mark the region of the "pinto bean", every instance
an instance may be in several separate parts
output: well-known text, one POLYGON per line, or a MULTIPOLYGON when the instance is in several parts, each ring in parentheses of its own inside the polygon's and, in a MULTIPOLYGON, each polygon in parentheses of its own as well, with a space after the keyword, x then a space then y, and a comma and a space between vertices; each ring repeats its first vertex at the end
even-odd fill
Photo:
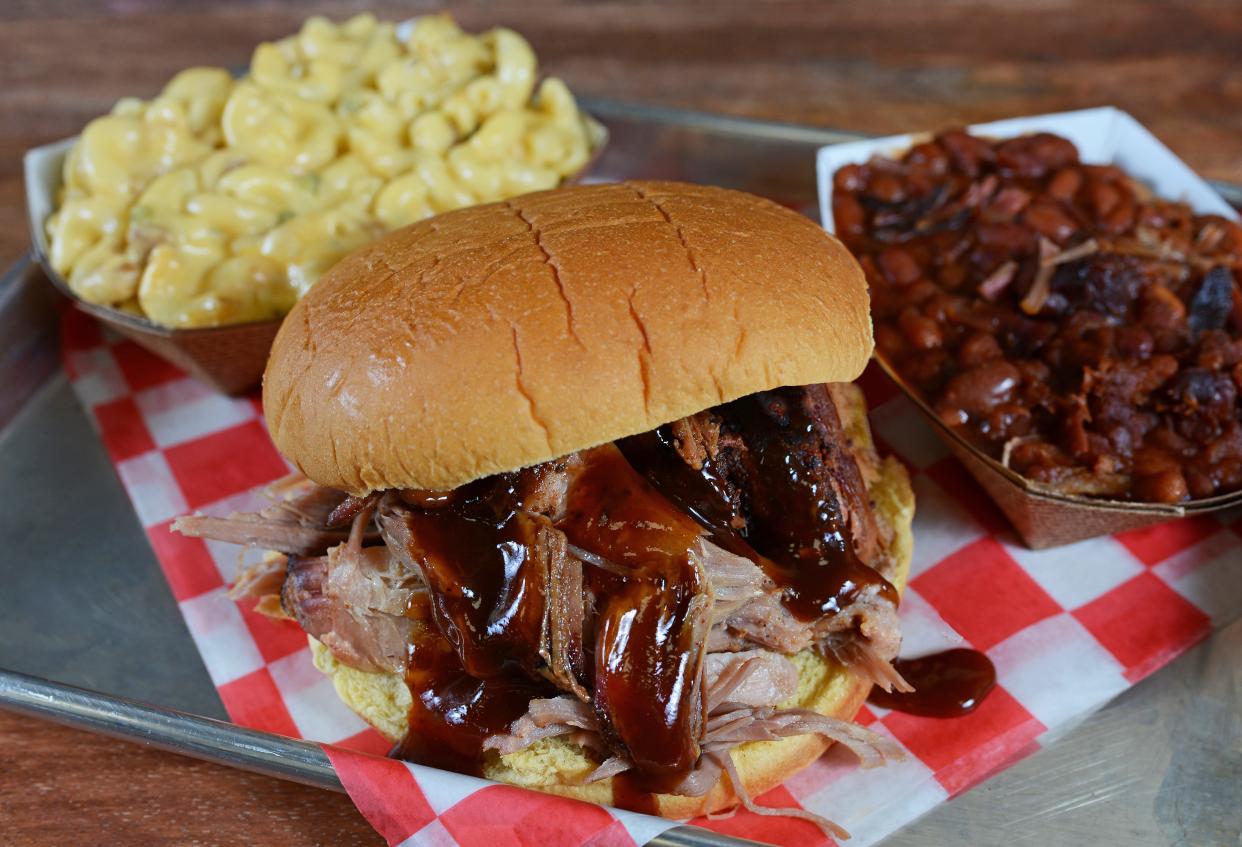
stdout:
POLYGON ((875 343, 881 354, 890 360, 898 360, 906 351, 906 342, 902 333, 891 325, 885 323, 877 325, 875 329, 875 343))
POLYGON ((995 153, 991 145, 984 140, 970 135, 961 130, 951 130, 937 136, 936 141, 946 149, 956 168, 973 177, 979 174, 984 166, 995 161, 995 153))
POLYGON ((1184 323, 1186 316, 1186 305, 1171 291, 1162 284, 1153 284, 1144 290, 1139 299, 1139 321, 1149 327, 1164 329, 1180 328, 1184 323))
POLYGON ((897 285, 908 285, 918 280, 922 275, 919 265, 909 253, 899 247, 890 247, 881 252, 876 260, 879 269, 890 283, 897 285))
POLYGON ((1136 210, 1134 204, 1128 200, 1123 200, 1099 221, 1101 226, 1106 232, 1115 235, 1119 235, 1128 231, 1133 227, 1136 215, 1136 210))
POLYGON ((866 226, 866 215, 862 205, 854 196, 836 191, 833 196, 833 214, 836 231, 840 234, 846 234, 858 236, 864 233, 866 226))
POLYGON ((1047 238, 1060 244, 1065 244, 1079 228, 1078 223, 1057 204, 1043 202, 1027 207, 1021 218, 1025 224, 1047 238))
POLYGON ((912 147, 906 158, 907 162, 917 168, 921 168, 934 175, 942 175, 947 172, 950 166, 949 157, 944 147, 934 142, 923 142, 912 147))
POLYGON ((1124 355, 1133 359, 1146 359, 1152 355, 1154 348, 1154 340, 1150 332, 1139 326, 1126 326, 1118 328, 1115 337, 1116 348, 1124 355))
POLYGON ((979 331, 968 333, 958 349, 957 358, 959 365, 964 368, 971 368, 995 359, 1003 358, 1003 352, 994 335, 979 331))
POLYGON ((1058 171, 1049 183, 1047 189, 1047 193, 1054 198, 1067 203, 1072 200, 1083 183, 1083 177, 1081 171, 1073 167, 1067 167, 1058 171))
POLYGON ((1002 141, 997 147, 996 156, 998 166, 1019 176, 1038 179, 1078 161, 1078 151, 1071 141, 1049 133, 1038 133, 1002 141))
POLYGON ((1151 502, 1166 503, 1178 503, 1189 499, 1190 493, 1186 478, 1179 468, 1171 468, 1149 476, 1141 476, 1136 479, 1134 484, 1135 492, 1140 498, 1151 502))
POLYGON ((883 203, 895 204, 905 200, 906 192, 902 181, 892 174, 880 172, 874 174, 868 183, 865 191, 867 195, 883 203))
POLYGON ((909 307, 901 312, 898 319, 898 324, 908 342, 913 348, 921 350, 929 350, 939 348, 943 343, 943 335, 937 322, 920 313, 915 307, 909 307))
POLYGON ((1091 181, 1086 190, 1086 197, 1087 201, 1094 211, 1097 218, 1101 220, 1117 207, 1122 200, 1121 191, 1113 184, 1109 182, 1091 181))
POLYGON ((971 413, 981 414, 1010 399, 1021 380, 1021 374, 1017 367, 1008 361, 998 360, 982 364, 957 375, 948 382, 942 397, 942 403, 971 413))
POLYGON ((865 184, 862 166, 857 164, 849 164, 837 170, 833 177, 834 191, 855 192, 863 188, 865 184))

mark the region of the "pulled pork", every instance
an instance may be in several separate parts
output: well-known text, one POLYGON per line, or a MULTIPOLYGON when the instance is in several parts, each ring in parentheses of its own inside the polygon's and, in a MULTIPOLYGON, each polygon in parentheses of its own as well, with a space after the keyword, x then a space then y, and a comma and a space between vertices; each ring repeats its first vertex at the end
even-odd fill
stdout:
POLYGON ((892 741, 849 722, 782 705, 797 691, 798 670, 788 656, 813 647, 886 689, 909 690, 891 664, 901 642, 889 550, 893 530, 878 519, 866 492, 879 460, 851 443, 837 413, 841 388, 814 386, 763 393, 674 422, 655 431, 518 472, 473 482, 449 494, 392 490, 354 498, 293 475, 268 490, 272 505, 257 514, 181 518, 173 527, 187 534, 281 551, 242 573, 234 593, 254 597, 268 614, 290 616, 345 664, 370 672, 406 672, 415 636, 441 638, 474 678, 516 671, 558 693, 530 698, 524 714, 481 740, 483 750, 506 755, 544 739, 561 736, 599 755, 588 782, 652 767, 642 704, 623 722, 617 713, 654 691, 666 691, 670 702, 652 703, 671 738, 689 734, 672 792, 702 796, 728 773, 741 804, 754 808, 734 770, 730 750, 746 742, 814 733, 847 746, 869 767, 901 754, 892 741), (808 583, 798 572, 831 573, 844 568, 840 586, 808 583))

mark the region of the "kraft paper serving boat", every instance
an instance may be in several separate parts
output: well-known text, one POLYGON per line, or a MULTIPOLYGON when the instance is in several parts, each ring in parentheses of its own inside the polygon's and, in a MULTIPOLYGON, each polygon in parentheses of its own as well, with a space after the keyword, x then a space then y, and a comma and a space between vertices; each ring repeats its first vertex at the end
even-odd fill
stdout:
MULTIPOLYGON (((1190 515, 1217 511, 1242 503, 1242 491, 1174 505, 1123 501, 1059 494, 1025 478, 976 447, 941 421, 918 391, 877 351, 879 364, 1006 515, 1026 543, 1036 549, 1058 546, 1097 536, 1131 530, 1190 515)), ((969 127, 970 132, 1001 139, 1045 130, 1068 138, 1077 146, 1085 163, 1117 165, 1164 198, 1185 201, 1201 214, 1215 214, 1236 219, 1239 213, 1148 130, 1127 113, 1111 107, 1003 120, 969 127)), ((897 157, 931 133, 916 133, 823 146, 817 156, 818 189, 821 219, 830 232, 835 230, 832 210, 833 174, 844 165, 863 163, 874 156, 897 157)))

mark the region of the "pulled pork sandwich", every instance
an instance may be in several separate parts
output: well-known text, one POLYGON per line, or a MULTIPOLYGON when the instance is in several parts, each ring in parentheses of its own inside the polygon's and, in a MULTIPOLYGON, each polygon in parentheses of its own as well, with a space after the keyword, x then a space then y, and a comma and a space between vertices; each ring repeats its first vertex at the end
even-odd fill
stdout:
POLYGON ((302 473, 273 486, 271 507, 256 514, 181 519, 180 532, 280 551, 243 573, 235 591, 300 624, 343 700, 396 743, 396 756, 575 797, 681 818, 745 804, 840 741, 869 766, 899 753, 889 740, 850 721, 872 686, 907 688, 891 664, 901 642, 896 609, 909 558, 913 496, 902 466, 876 456, 855 379, 872 351, 866 284, 859 267, 840 244, 803 216, 747 194, 682 184, 649 182, 565 188, 442 215, 386 236, 340 263, 291 311, 275 342, 265 377, 263 406, 274 442, 302 473))

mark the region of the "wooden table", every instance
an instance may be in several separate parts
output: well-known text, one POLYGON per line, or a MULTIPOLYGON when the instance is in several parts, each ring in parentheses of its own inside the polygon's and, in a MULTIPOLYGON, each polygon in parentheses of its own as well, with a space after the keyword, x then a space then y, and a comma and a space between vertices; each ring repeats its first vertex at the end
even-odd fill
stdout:
MULTIPOLYGON (((1242 5, 1185 2, 1120 4, 1066 0, 1053 4, 940 2, 840 3, 538 3, 506 0, 453 4, 465 26, 511 25, 529 36, 548 69, 585 93, 873 132, 889 132, 1110 103, 1131 111, 1204 175, 1242 182, 1242 5)), ((88 832, 93 842, 135 844, 166 843, 381 844, 344 797, 163 754, 0 713, 0 841, 7 844, 77 843, 88 832)), ((42 0, 7 0, 0 12, 0 262, 11 263, 28 247, 19 155, 28 147, 74 133, 121 95, 150 95, 176 71, 190 64, 244 65, 255 42, 291 32, 312 9, 301 4, 269 2, 254 7, 239 0, 161 4, 148 0, 99 4, 42 0)), ((382 17, 402 18, 432 5, 408 2, 373 6, 382 17)), ((362 5, 343 3, 314 9, 341 18, 362 5)))

